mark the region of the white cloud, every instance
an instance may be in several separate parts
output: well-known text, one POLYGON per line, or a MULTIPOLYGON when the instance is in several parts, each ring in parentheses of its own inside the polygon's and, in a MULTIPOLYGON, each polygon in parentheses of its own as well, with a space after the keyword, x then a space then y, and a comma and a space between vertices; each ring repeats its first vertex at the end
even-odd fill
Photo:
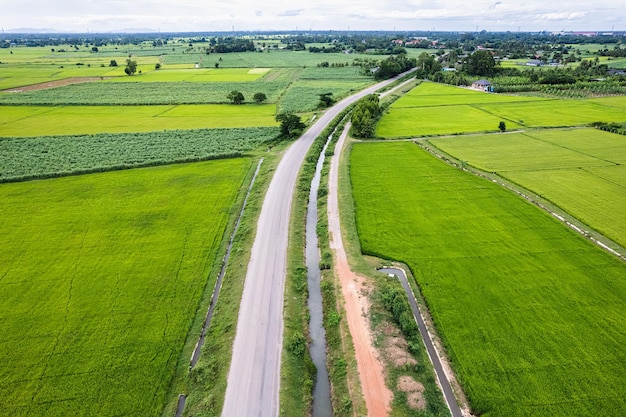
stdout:
POLYGON ((458 0, 364 0, 356 2, 321 0, 294 8, 295 3, 282 0, 271 0, 261 3, 251 0, 238 0, 211 2, 204 0, 103 0, 32 0, 16 1, 0 0, 3 4, 0 24, 6 29, 25 27, 31 28, 42 27, 73 31, 109 31, 132 27, 159 28, 163 31, 206 31, 229 30, 234 25, 237 30, 263 29, 270 30, 295 29, 295 27, 323 30, 327 29, 380 30, 397 28, 403 30, 422 30, 435 28, 439 30, 473 30, 477 28, 491 30, 517 30, 518 26, 525 30, 607 30, 616 25, 615 30, 626 30, 626 8, 618 6, 613 0, 598 0, 591 3, 579 0, 555 0, 549 3, 542 0, 527 0, 520 2, 509 0, 480 0, 471 2, 458 0))

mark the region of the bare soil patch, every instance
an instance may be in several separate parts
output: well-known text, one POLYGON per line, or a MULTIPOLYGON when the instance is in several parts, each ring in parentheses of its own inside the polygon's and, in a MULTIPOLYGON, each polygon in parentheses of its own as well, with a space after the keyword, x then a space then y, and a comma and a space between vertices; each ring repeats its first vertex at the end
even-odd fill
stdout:
POLYGON ((69 78, 30 85, 2 90, 0 91, 6 92, 19 93, 23 92, 36 91, 61 87, 74 84, 78 84, 90 82, 96 82, 111 78, 109 77, 72 77, 74 78, 69 78))
POLYGON ((394 367, 398 368, 407 365, 417 365, 417 360, 408 352, 408 345, 406 341, 403 337, 394 336, 386 339, 385 344, 385 354, 394 367))
POLYGON ((402 376, 398 378, 397 386, 398 390, 407 393, 407 404, 411 409, 418 410, 424 410, 426 406, 426 402, 424 396, 423 397, 424 388, 423 384, 414 380, 411 376, 402 376))

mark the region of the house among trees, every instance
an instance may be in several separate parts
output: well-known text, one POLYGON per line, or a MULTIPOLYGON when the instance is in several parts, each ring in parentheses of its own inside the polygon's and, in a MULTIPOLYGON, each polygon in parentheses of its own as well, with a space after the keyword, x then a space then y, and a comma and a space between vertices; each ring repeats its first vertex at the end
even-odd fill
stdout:
POLYGON ((472 83, 471 88, 487 92, 492 92, 493 88, 492 83, 484 79, 480 79, 482 80, 475 81, 472 83))

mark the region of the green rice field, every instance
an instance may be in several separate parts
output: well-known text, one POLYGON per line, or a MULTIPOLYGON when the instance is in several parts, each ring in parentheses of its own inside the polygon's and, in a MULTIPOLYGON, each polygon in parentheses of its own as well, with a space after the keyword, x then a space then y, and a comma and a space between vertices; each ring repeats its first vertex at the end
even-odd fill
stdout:
POLYGON ((0 115, 0 136, 11 136, 16 137, 46 135, 89 134, 102 133, 138 132, 177 129, 223 128, 277 126, 275 119, 276 106, 272 104, 254 105, 225 105, 187 105, 125 106, 54 106, 50 107, 36 106, 3 106, 0 115))
POLYGON ((218 260, 218 250, 230 211, 251 163, 249 159, 236 159, 130 170, 0 185, 0 214, 3 220, 0 226, 0 298, 6 308, 0 309, 0 416, 160 416, 176 366, 210 272, 218 260))
POLYGON ((358 231, 364 253, 402 261, 408 264, 421 289, 456 372, 470 401, 473 414, 491 417, 623 416, 626 411, 626 349, 626 315, 626 267, 622 261, 603 251, 526 201, 490 182, 446 165, 411 142, 355 144, 349 161, 358 231))
POLYGON ((508 130, 513 130, 525 127, 553 127, 582 126, 596 121, 613 122, 626 122, 626 102, 623 97, 610 97, 584 100, 544 99, 533 97, 481 93, 458 87, 423 82, 394 103, 379 122, 376 133, 382 138, 411 137, 467 133, 496 132, 500 121, 504 121, 508 130))
POLYGON ((623 246, 626 245, 626 172, 626 137, 594 129, 542 130, 514 134, 440 138, 432 139, 431 143, 446 152, 482 170, 494 172, 535 192, 623 246))

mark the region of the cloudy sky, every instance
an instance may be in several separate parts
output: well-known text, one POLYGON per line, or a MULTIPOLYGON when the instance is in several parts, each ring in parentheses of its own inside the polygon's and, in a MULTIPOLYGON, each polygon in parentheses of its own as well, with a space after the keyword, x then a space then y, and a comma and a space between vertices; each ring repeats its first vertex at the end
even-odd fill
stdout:
POLYGON ((26 28, 43 28, 74 32, 104 32, 125 30, 182 31, 281 30, 438 30, 471 31, 475 30, 500 31, 582 30, 595 31, 626 30, 626 7, 622 0, 427 0, 318 0, 307 2, 283 0, 231 0, 227 1, 195 0, 0 0, 0 26, 7 31, 26 28))

